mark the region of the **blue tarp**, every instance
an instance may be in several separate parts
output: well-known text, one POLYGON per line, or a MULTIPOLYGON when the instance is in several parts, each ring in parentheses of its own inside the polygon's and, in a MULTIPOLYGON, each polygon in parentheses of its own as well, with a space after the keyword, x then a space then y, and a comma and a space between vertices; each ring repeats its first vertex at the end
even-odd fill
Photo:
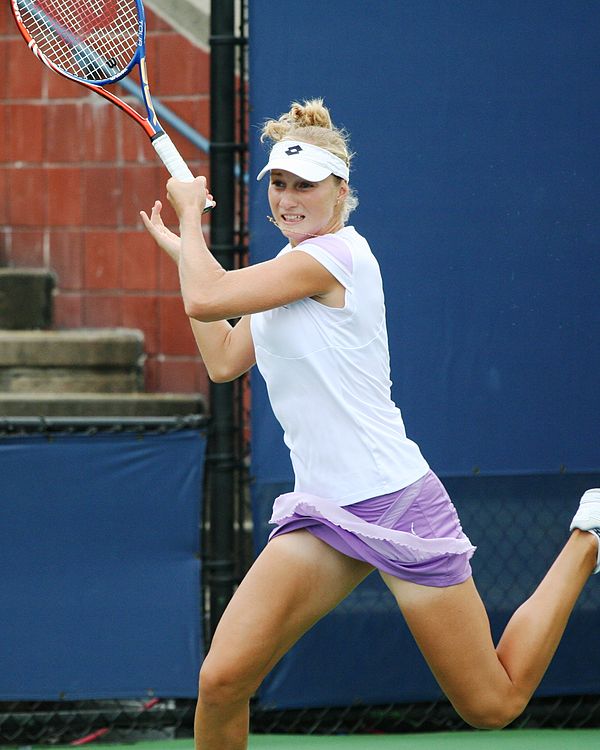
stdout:
MULTIPOLYGON (((479 549, 473 565, 498 635, 510 612, 529 594, 562 542, 579 493, 600 469, 598 374, 600 370, 600 306, 598 302, 600 205, 600 5, 590 2, 468 0, 464 1, 382 0, 374 3, 306 1, 298 5, 255 0, 250 3, 251 185, 268 153, 258 138, 262 121, 287 110, 291 101, 323 96, 337 123, 349 129, 356 157, 351 178, 361 202, 350 222, 369 240, 383 270, 395 398, 403 413, 409 436, 417 440, 432 467, 444 478, 454 477, 453 496, 479 549), (507 504, 534 513, 498 513, 507 504), (541 529, 553 542, 544 546, 541 529)), ((289 707, 431 700, 440 694, 403 623, 374 575, 335 612, 318 624, 281 662, 258 693, 261 706, 289 707)), ((290 489, 292 467, 257 371, 252 380, 252 463, 256 545, 259 550, 266 540, 266 521, 275 495, 290 489)), ((598 657, 577 650, 600 624, 597 604, 587 593, 572 619, 567 636, 541 689, 549 695, 600 691, 598 657)), ((275 256, 284 241, 267 220, 266 187, 260 182, 250 197, 251 259, 256 262, 275 256)))
POLYGON ((197 675, 202 656, 199 540, 205 436, 197 430, 185 430, 166 434, 28 435, 0 439, 0 680, 0 700, 58 700, 138 697, 148 695, 192 698, 197 692, 197 675))
MULTIPOLYGON (((250 237, 253 262, 273 257, 283 245, 281 234, 267 221, 266 185, 253 179, 265 162, 267 150, 258 140, 262 121, 287 110, 291 101, 323 95, 337 123, 349 129, 355 157, 351 178, 361 203, 350 221, 368 239, 381 264, 385 286, 394 396, 404 415, 407 428, 436 470, 444 475, 557 473, 600 470, 598 373, 600 369, 600 306, 598 302, 600 206, 600 4, 582 1, 571 4, 549 0, 510 0, 334 2, 307 0, 298 7, 262 0, 252 0, 250 7, 250 86, 252 106, 250 237)), ((253 395, 253 468, 258 481, 289 479, 289 464, 257 378, 253 395)))

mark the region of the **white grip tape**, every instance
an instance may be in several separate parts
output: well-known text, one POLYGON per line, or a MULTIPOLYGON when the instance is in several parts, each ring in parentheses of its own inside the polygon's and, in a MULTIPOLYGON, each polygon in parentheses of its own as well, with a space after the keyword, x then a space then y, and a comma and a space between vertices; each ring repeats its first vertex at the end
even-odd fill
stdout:
POLYGON ((191 172, 170 138, 166 133, 151 141, 158 155, 171 175, 178 180, 186 182, 192 182, 194 178, 191 172))
MULTIPOLYGON (((172 141, 166 132, 151 141, 158 155, 171 175, 178 180, 185 182, 191 182, 195 179, 193 175, 172 141)), ((211 210, 215 204, 207 199, 204 212, 211 210)))

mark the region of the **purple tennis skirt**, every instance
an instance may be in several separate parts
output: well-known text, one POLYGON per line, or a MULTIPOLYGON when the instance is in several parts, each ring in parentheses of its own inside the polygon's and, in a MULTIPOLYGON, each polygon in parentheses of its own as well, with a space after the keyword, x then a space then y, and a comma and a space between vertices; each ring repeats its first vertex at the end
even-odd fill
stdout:
POLYGON ((289 493, 279 496, 275 501, 270 523, 276 525, 269 538, 300 529, 304 529, 342 553, 370 564, 379 570, 405 580, 424 585, 440 587, 461 583, 471 576, 470 559, 476 549, 463 531, 456 511, 440 479, 430 470, 425 476, 407 487, 398 491, 340 507, 330 500, 305 493, 289 493))

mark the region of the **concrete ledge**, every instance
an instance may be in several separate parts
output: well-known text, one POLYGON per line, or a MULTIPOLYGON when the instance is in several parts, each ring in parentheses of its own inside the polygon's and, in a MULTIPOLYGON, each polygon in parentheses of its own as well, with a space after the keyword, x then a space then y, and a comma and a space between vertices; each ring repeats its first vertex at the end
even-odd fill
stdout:
POLYGON ((0 418, 6 417, 117 417, 186 416, 192 414, 206 414, 206 403, 203 394, 69 394, 37 393, 35 394, 0 394, 0 418))
POLYGON ((62 331, 12 331, 0 330, 0 367, 59 367, 82 368, 93 366, 104 367, 142 367, 144 354, 144 337, 141 331, 133 329, 81 329, 62 331))
POLYGON ((152 0, 146 0, 146 5, 160 17, 168 23, 182 35, 194 44, 208 51, 210 46, 210 0, 152 0))
POLYGON ((11 393, 96 393, 105 394, 142 392, 144 388, 144 379, 141 367, 108 368, 96 366, 87 368, 79 367, 0 367, 0 392, 11 393))

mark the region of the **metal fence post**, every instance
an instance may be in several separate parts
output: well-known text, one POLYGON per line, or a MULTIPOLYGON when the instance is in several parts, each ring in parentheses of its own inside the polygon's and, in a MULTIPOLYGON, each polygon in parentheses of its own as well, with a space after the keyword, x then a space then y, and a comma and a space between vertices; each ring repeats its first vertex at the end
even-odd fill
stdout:
MULTIPOLYGON (((211 137, 210 160, 210 188, 217 201, 217 207, 211 217, 211 249, 216 258, 225 269, 232 269, 234 260, 235 204, 235 177, 234 173, 235 153, 234 135, 235 129, 235 73, 234 0, 211 0, 211 137)), ((210 638, 234 590, 234 526, 236 453, 234 388, 231 383, 211 384, 210 393, 211 425, 207 460, 210 499, 208 553, 206 565, 210 612, 209 633, 210 638)))

